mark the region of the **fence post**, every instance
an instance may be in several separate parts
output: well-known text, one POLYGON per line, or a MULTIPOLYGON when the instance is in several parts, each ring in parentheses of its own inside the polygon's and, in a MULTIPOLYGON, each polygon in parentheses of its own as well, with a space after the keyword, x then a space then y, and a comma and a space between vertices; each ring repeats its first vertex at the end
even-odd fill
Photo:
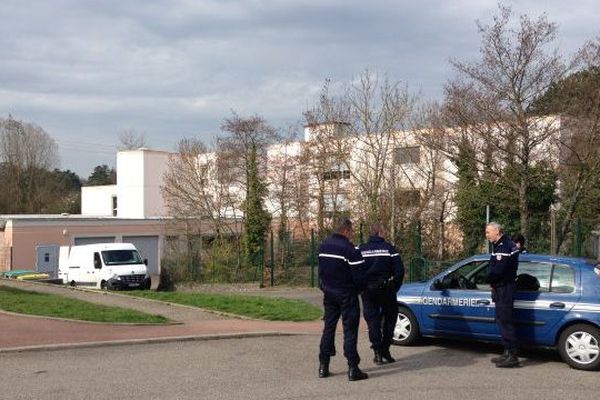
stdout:
POLYGON ((311 232, 310 253, 310 257, 311 277, 311 287, 315 288, 315 243, 314 228, 311 228, 311 232))
POLYGON ((582 255, 582 232, 581 219, 577 217, 576 224, 575 235, 574 252, 576 257, 581 257, 582 255))
POLYGON ((273 236, 273 232, 271 228, 270 235, 270 268, 271 266, 270 286, 273 287, 274 285, 274 270, 275 266, 274 259, 274 249, 273 236))
POLYGON ((358 243, 360 244, 364 243, 363 230, 363 223, 361 220, 359 227, 360 227, 359 238, 360 242, 358 243))

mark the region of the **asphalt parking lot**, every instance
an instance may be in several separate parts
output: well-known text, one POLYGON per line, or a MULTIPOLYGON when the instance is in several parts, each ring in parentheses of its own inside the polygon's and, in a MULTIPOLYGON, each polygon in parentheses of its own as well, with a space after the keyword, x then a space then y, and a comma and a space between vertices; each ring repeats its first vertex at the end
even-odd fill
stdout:
MULTIPOLYGON (((572 370, 551 352, 526 352, 522 368, 498 370, 488 361, 496 346, 433 340, 416 347, 391 349, 398 361, 394 364, 378 367, 372 364, 366 338, 361 336, 359 346, 363 361, 360 366, 371 375, 367 381, 347 382, 345 359, 340 356, 333 358, 331 368, 334 376, 326 379, 317 379, 317 359, 318 335, 289 336, 214 340, 208 341, 135 345, 99 348, 4 354, 0 359, 3 385, 1 398, 10 399, 324 399, 487 399, 597 399, 599 373, 572 370)), ((341 348, 340 336, 337 348, 341 348)))

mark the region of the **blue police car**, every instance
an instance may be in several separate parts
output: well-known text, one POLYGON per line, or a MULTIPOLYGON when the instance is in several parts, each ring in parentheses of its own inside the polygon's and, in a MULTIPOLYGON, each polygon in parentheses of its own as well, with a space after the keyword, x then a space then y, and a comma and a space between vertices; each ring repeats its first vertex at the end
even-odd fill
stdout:
MULTIPOLYGON (((582 259, 566 257, 530 254, 520 254, 514 306, 514 317, 520 346, 556 347, 564 361, 575 369, 594 370, 600 368, 600 268, 582 259)), ((490 287, 485 281, 489 260, 489 253, 471 257, 458 263, 427 281, 404 284, 397 294, 399 311, 394 333, 394 343, 400 345, 411 345, 421 336, 438 337, 457 337, 487 341, 500 341, 500 333, 495 321, 490 287)))

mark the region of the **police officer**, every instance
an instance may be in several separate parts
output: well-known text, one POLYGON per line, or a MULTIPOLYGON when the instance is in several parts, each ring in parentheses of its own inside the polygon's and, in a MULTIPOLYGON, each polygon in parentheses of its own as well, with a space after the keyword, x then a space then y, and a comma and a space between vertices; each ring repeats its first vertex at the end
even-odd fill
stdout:
POLYGON ((519 361, 516 355, 516 334, 513 319, 513 299, 515 288, 515 283, 518 264, 519 250, 513 241, 504 233, 501 225, 495 222, 491 222, 486 227, 485 233, 488 240, 493 244, 493 248, 486 278, 492 289, 492 299, 495 303, 496 321, 499 327, 504 351, 501 356, 492 358, 497 367, 510 368, 519 366, 519 361))
POLYGON ((335 332, 337 323, 341 315, 343 328, 344 346, 344 354, 348 363, 348 380, 353 381, 367 379, 368 375, 359 369, 360 358, 357 349, 358 330, 360 317, 360 309, 358 295, 364 288, 365 284, 364 271, 364 261, 359 251, 350 240, 354 234, 352 223, 349 219, 342 219, 336 223, 336 231, 319 246, 319 270, 320 287, 324 294, 324 327, 320 343, 319 362, 319 377, 324 378, 330 375, 329 367, 330 357, 335 355, 335 332))
POLYGON ((402 283, 404 275, 404 267, 400 255, 393 245, 385 241, 385 232, 383 226, 379 223, 373 223, 370 228, 370 235, 368 242, 358 246, 365 261, 367 281, 367 289, 362 293, 363 314, 368 326, 369 339, 374 353, 374 363, 378 365, 395 362, 395 360, 390 353, 393 333, 397 318, 397 305, 396 294, 402 283))
POLYGON ((525 239, 523 235, 519 233, 513 235, 511 239, 515 244, 519 250, 520 253, 528 253, 528 251, 525 245, 525 239))

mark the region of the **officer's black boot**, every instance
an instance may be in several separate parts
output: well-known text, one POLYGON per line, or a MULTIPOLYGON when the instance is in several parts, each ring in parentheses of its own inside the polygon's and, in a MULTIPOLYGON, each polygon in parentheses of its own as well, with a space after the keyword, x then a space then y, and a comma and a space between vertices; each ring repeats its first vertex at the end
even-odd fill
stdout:
POLYGON ((393 363, 396 361, 392 356, 390 353, 390 352, 389 348, 382 350, 381 354, 383 361, 387 363, 393 363))
POLYGON ((320 362, 319 369, 319 378, 325 378, 330 376, 329 365, 329 363, 327 362, 320 362))
POLYGON ((377 365, 383 365, 384 363, 383 357, 382 353, 378 350, 374 350, 374 357, 373 362, 377 365))
POLYGON ((509 350, 505 349, 503 353, 499 356, 491 358, 491 362, 496 364, 500 362, 505 360, 509 355, 509 350))
POLYGON ((519 365, 519 361, 514 350, 508 350, 508 355, 505 359, 500 361, 496 363, 496 367, 501 368, 511 368, 518 367, 519 365))
POLYGON ((361 370, 360 369, 357 365, 351 365, 349 366, 348 375, 348 380, 350 381, 354 381, 363 380, 368 378, 368 375, 361 370))

